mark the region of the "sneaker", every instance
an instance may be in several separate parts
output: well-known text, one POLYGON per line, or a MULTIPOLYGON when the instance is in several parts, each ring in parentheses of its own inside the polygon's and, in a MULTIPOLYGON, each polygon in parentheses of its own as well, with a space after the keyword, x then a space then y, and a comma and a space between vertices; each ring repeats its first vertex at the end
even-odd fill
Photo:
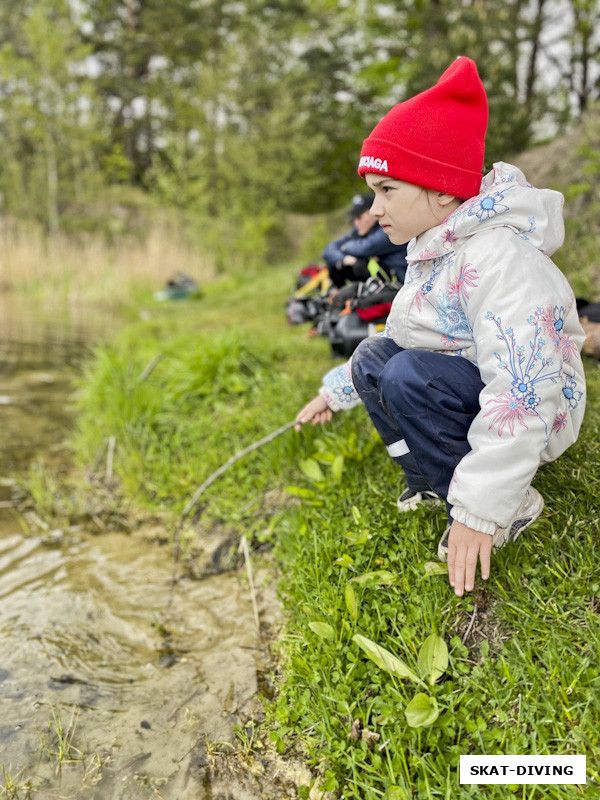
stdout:
MULTIPOLYGON (((540 493, 530 485, 514 517, 506 528, 497 527, 496 531, 493 536, 493 553, 509 542, 515 541, 524 529, 532 524, 540 515, 544 506, 544 500, 540 493)), ((450 525, 448 525, 441 538, 438 545, 438 559, 443 562, 447 560, 450 525)))
POLYGON ((421 504, 428 506, 435 506, 441 504, 442 500, 435 492, 427 490, 419 491, 408 488, 397 498, 397 508, 400 513, 415 510, 421 504))

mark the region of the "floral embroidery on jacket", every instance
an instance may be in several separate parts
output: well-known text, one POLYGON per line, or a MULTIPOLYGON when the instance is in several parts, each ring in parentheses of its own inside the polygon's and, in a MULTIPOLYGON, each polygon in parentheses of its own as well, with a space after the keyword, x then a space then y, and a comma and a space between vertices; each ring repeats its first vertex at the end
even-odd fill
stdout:
POLYGON ((473 268, 471 264, 468 263, 460 267, 459 277, 455 280, 450 282, 448 286, 449 294, 461 296, 466 300, 468 300, 468 288, 475 288, 477 285, 477 271, 473 268))
POLYGON ((514 435, 515 431, 515 422, 525 428, 528 427, 522 419, 527 412, 522 400, 513 395, 512 392, 505 392, 489 400, 489 405, 495 404, 496 406, 483 415, 492 417, 488 430, 497 427, 499 436, 501 436, 505 427, 508 428, 510 435, 514 435))
POLYGON ((548 306, 543 309, 539 308, 536 311, 536 315, 541 321, 543 333, 551 339, 557 351, 559 351, 563 359, 568 362, 578 354, 578 349, 573 337, 564 333, 564 319, 566 311, 564 306, 548 306))
POLYGON ((583 396, 583 392, 576 389, 577 383, 572 377, 564 376, 563 379, 563 387, 562 392, 566 399, 570 410, 574 410, 578 406, 579 402, 583 396))
POLYGON ((487 220, 494 215, 508 211, 509 206, 503 203, 504 197, 504 192, 497 191, 478 198, 477 202, 470 207, 467 212, 468 216, 476 216, 480 222, 487 220))
POLYGON ((424 299, 428 300, 438 276, 446 264, 444 262, 447 260, 443 257, 440 259, 435 259, 433 262, 433 266, 429 278, 423 283, 421 285, 414 299, 420 313, 422 309, 423 298, 424 299))
MULTIPOLYGON (((515 421, 527 429, 523 415, 536 416, 541 419, 548 431, 547 423, 539 414, 537 409, 542 400, 537 392, 537 385, 546 381, 556 382, 562 377, 563 387, 562 392, 572 410, 576 408, 584 393, 577 389, 577 383, 573 378, 562 376, 561 365, 555 367, 554 359, 543 354, 546 343, 541 334, 551 337, 558 354, 562 352, 562 330, 565 311, 564 307, 548 307, 544 309, 538 308, 528 321, 534 328, 533 338, 529 342, 530 355, 526 357, 525 346, 517 344, 512 328, 503 329, 501 319, 491 312, 487 312, 486 319, 493 321, 498 329, 497 338, 505 344, 508 357, 504 358, 498 353, 495 354, 499 368, 508 372, 512 379, 510 392, 506 392, 491 400, 489 404, 495 403, 497 407, 486 412, 483 416, 492 416, 489 429, 498 427, 498 435, 501 436, 505 426, 513 436, 515 421)), ((561 429, 560 414, 553 420, 552 433, 561 429)))
POLYGON ((558 412, 556 413, 552 428, 552 433, 557 433, 566 427, 567 421, 567 413, 563 411, 564 412, 558 412))
POLYGON ((436 308, 438 316, 435 322, 435 326, 443 335, 443 341, 446 346, 451 345, 459 338, 465 338, 471 335, 471 329, 462 305, 460 298, 457 294, 449 294, 440 293, 437 298, 436 308))

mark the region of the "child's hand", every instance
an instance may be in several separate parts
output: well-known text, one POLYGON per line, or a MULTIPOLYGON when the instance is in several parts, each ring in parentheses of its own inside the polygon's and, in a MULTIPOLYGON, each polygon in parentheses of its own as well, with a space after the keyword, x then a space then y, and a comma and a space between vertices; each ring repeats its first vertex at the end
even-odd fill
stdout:
POLYGON ((298 423, 294 426, 296 431, 300 430, 302 424, 312 421, 313 425, 322 424, 330 421, 333 417, 333 411, 327 405, 324 399, 318 394, 297 414, 296 419, 298 423))
POLYGON ((473 591, 477 563, 479 559, 482 579, 486 580, 489 576, 490 570, 490 561, 493 539, 491 535, 472 529, 461 523, 454 521, 451 527, 448 542, 448 554, 447 559, 450 585, 454 588, 456 595, 462 596, 465 591, 473 591))

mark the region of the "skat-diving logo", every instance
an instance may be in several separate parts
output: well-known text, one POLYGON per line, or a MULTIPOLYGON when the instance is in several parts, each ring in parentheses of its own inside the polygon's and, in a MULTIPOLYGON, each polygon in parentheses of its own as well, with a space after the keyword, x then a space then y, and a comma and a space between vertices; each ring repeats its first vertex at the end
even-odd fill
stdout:
POLYGON ((359 164, 359 168, 370 168, 378 170, 384 172, 388 172, 388 164, 387 160, 385 160, 371 156, 361 156, 359 164))

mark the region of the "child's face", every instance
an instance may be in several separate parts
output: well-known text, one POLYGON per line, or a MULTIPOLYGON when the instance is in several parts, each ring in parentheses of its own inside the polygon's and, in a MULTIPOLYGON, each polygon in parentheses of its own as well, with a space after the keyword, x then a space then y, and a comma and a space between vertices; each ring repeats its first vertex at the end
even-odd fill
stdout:
POLYGON ((376 195, 370 212, 375 216, 393 244, 404 244, 424 232, 440 224, 450 211, 438 208, 430 192, 412 184, 377 174, 369 173, 365 175, 366 182, 376 195))

